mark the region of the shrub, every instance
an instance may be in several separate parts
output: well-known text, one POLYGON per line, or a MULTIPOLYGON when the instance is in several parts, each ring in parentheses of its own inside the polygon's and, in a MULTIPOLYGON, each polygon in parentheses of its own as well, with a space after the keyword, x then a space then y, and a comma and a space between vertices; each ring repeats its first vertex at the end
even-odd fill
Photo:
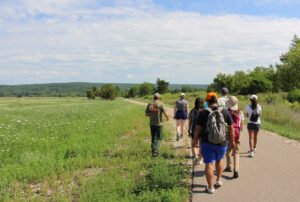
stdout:
POLYGON ((111 84, 105 84, 107 85, 103 85, 100 90, 100 97, 104 99, 107 99, 112 100, 116 98, 118 94, 119 90, 119 88, 115 86, 114 86, 111 84))
POLYGON ((296 90, 291 91, 288 93, 288 97, 287 97, 289 101, 290 102, 294 103, 295 102, 300 102, 300 89, 298 89, 296 90))

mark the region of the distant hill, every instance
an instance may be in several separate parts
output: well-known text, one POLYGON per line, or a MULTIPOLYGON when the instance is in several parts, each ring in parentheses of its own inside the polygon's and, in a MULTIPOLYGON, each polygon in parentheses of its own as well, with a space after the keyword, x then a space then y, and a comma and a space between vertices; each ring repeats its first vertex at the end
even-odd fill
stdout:
MULTIPOLYGON (((38 84, 12 85, 0 85, 0 97, 5 97, 14 96, 18 97, 29 96, 43 96, 47 97, 48 96, 52 97, 65 96, 86 96, 86 91, 94 86, 98 88, 106 83, 98 83, 76 82, 72 82, 70 83, 60 83, 38 84)), ((169 89, 171 90, 180 89, 184 86, 189 86, 192 88, 201 88, 206 89, 207 85, 182 84, 181 84, 170 84, 169 89)), ((134 84, 116 83, 112 85, 118 86, 123 91, 130 89, 134 84)))

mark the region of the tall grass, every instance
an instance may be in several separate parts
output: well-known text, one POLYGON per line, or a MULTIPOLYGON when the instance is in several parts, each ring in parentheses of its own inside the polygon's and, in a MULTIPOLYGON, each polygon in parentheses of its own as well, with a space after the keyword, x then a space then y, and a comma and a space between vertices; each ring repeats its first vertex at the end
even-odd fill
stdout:
POLYGON ((113 101, 89 101, 85 99, 56 98, 20 99, 0 99, 0 150, 0 201, 28 201, 32 200, 43 201, 47 200, 62 201, 126 201, 151 199, 153 195, 157 202, 165 199, 165 201, 181 201, 187 197, 187 189, 182 180, 186 178, 186 170, 180 163, 184 159, 177 158, 169 146, 164 145, 162 149, 162 157, 155 159, 150 158, 150 153, 148 121, 144 116, 144 108, 119 100, 113 101), (160 176, 165 181, 159 181, 160 176))

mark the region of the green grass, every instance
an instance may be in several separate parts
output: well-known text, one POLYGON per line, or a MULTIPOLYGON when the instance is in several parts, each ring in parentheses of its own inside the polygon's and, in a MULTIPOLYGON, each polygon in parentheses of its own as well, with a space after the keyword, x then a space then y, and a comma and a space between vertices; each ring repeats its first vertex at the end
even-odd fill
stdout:
MULTIPOLYGON (((161 157, 153 160, 150 155, 150 139, 148 121, 144 115, 144 107, 133 105, 122 100, 110 101, 91 101, 81 98, 39 98, 23 99, 5 98, 0 100, 0 160, 0 201, 70 201, 74 200, 79 201, 184 201, 188 196, 187 184, 183 181, 188 177, 183 157, 176 156, 170 145, 163 144, 161 150, 161 157)), ((165 131, 166 137, 168 137, 168 131, 165 131)))
MULTIPOLYGON (((262 116, 262 128, 274 132, 291 139, 300 140, 300 103, 289 103, 286 99, 287 95, 285 93, 277 94, 258 94, 259 102, 262 106, 263 113, 262 116)), ((206 92, 200 91, 201 92, 187 93, 185 98, 189 101, 190 109, 192 109, 194 105, 195 98, 199 96, 204 100, 206 96, 206 92)), ((175 102, 178 98, 180 94, 168 94, 170 93, 162 95, 162 100, 167 106, 173 107, 175 102)), ((249 96, 238 96, 239 100, 239 105, 245 113, 245 107, 249 102, 249 96)), ((143 98, 139 98, 137 99, 146 102, 150 101, 152 98, 152 96, 147 96, 143 98)))

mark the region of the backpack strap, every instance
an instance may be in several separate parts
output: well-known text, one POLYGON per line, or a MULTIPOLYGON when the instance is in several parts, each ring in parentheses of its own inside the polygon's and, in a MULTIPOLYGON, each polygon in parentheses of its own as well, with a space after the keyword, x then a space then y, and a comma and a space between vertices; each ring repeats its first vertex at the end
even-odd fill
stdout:
POLYGON ((214 111, 209 107, 206 109, 204 109, 211 113, 214 111))

